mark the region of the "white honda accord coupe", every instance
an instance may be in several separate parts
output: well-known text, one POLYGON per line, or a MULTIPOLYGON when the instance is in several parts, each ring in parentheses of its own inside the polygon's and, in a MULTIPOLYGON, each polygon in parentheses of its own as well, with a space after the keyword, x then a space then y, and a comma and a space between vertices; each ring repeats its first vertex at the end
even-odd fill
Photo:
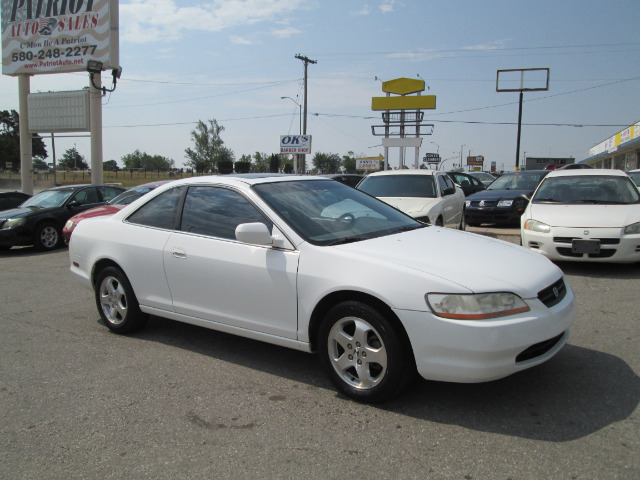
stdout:
POLYGON ((347 396, 365 402, 379 402, 394 396, 417 372, 426 379, 460 382, 479 382, 498 379, 549 360, 567 343, 569 328, 577 313, 574 296, 560 269, 545 258, 516 245, 465 232, 423 224, 361 191, 325 178, 269 175, 210 176, 179 180, 160 187, 111 216, 86 219, 76 227, 70 243, 71 272, 83 285, 94 290, 98 312, 105 325, 114 332, 129 333, 142 327, 150 314, 318 354, 332 382, 347 396))
POLYGON ((522 245, 553 260, 627 263, 640 262, 640 193, 629 176, 621 170, 603 169, 555 170, 545 177, 538 187, 521 218, 521 229, 522 245))

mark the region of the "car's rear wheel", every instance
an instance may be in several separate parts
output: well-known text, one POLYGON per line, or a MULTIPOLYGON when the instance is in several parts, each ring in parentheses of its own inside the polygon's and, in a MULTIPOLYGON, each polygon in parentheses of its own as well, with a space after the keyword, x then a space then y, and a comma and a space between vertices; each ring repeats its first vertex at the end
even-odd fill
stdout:
POLYGON ((118 333, 129 333, 143 328, 149 316, 141 311, 135 294, 125 274, 116 267, 106 267, 97 275, 95 290, 95 296, 96 304, 102 320, 109 329, 118 333))
POLYGON ((61 233, 59 228, 54 224, 50 222, 46 222, 37 226, 36 230, 35 230, 33 242, 35 247, 39 250, 52 250, 58 247, 61 241, 61 233))
POLYGON ((412 375, 413 362, 409 361, 410 352, 406 351, 396 329, 380 312, 368 305, 357 301, 347 301, 334 306, 326 315, 319 329, 319 352, 321 361, 330 379, 337 389, 349 397, 361 401, 374 403, 385 401, 396 395, 412 375))
POLYGON ((463 211, 462 213, 460 223, 458 227, 459 230, 464 231, 466 230, 466 224, 465 215, 463 211))

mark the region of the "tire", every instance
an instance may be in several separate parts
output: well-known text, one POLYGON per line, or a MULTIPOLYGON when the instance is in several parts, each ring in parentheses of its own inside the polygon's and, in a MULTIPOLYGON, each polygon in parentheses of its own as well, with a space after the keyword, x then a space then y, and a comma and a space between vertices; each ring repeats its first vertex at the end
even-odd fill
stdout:
POLYGON ((462 213, 460 223, 458 227, 459 230, 461 231, 465 231, 466 229, 466 224, 465 215, 463 211, 462 213))
POLYGON ((95 287, 95 298, 97 307, 103 322, 111 331, 123 334, 140 330, 146 323, 149 316, 140 310, 138 302, 133 290, 125 274, 116 267, 107 267, 100 271, 97 277, 95 287))
POLYGON ((56 225, 51 222, 44 222, 36 227, 33 240, 35 248, 42 251, 46 251, 53 250, 59 247, 61 243, 62 237, 60 229, 56 225))
POLYGON ((443 227, 444 225, 442 217, 439 217, 436 219, 435 226, 443 227))
POLYGON ((383 315, 369 305, 355 301, 345 301, 331 308, 320 325, 318 345, 320 359, 326 372, 334 386, 348 397, 362 402, 375 403, 386 401, 395 396, 413 376, 415 370, 414 363, 408 359, 411 353, 405 349, 396 329, 383 315))

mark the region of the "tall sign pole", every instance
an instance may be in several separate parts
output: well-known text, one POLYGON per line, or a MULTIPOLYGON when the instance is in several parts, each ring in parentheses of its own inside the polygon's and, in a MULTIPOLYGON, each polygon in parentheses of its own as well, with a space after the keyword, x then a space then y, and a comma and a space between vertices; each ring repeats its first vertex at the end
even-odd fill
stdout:
MULTIPOLYGON (((307 135, 307 114, 308 96, 307 98, 308 91, 307 87, 308 71, 308 63, 315 64, 318 62, 298 54, 294 57, 304 62, 304 110, 303 131, 303 135, 307 135)), ((299 155, 302 159, 302 163, 299 169, 301 174, 306 172, 306 154, 299 155)))
POLYGON ((518 119, 517 142, 515 161, 515 171, 519 171, 519 165, 521 138, 522 108, 524 91, 548 91, 549 87, 549 68, 529 68, 527 69, 516 69, 498 70, 496 80, 496 92, 519 92, 519 110, 518 119), (512 85, 517 82, 517 86, 512 85))

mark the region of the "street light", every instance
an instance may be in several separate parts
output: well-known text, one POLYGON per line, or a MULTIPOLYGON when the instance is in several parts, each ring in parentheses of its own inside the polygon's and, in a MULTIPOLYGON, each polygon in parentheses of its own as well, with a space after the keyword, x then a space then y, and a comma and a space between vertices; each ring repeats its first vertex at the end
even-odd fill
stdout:
POLYGON ((300 136, 302 133, 302 106, 295 100, 292 97, 284 96, 279 97, 282 99, 289 99, 295 104, 299 107, 300 112, 299 116, 300 122, 300 136))
POLYGON ((429 143, 431 143, 437 146, 437 152, 439 156, 439 145, 436 143, 432 141, 429 143))

